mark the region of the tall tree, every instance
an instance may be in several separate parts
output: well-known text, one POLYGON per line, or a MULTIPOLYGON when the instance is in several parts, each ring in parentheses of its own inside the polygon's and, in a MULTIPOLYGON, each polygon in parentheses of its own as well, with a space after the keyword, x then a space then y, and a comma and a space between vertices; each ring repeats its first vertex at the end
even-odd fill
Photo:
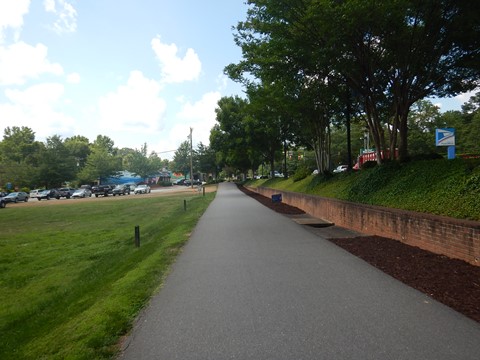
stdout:
POLYGON ((98 135, 91 147, 91 151, 87 158, 86 165, 78 174, 78 179, 82 182, 90 183, 97 182, 101 183, 110 177, 117 177, 123 168, 122 159, 117 154, 117 150, 114 146, 113 140, 106 136, 98 135))
POLYGON ((187 141, 182 142, 174 154, 173 163, 173 171, 180 172, 184 174, 190 174, 190 178, 192 178, 190 172, 190 155, 191 157, 190 140, 185 140, 187 141))
POLYGON ((135 150, 127 155, 126 155, 125 159, 126 169, 136 175, 144 179, 156 173, 161 170, 162 165, 161 160, 155 152, 153 152, 148 156, 147 144, 145 142, 139 150, 135 150))
POLYGON ((197 146, 196 152, 197 162, 199 167, 199 171, 203 173, 209 174, 213 174, 215 178, 217 177, 216 156, 215 151, 201 142, 197 146))
POLYGON ((47 188, 56 187, 60 187, 65 182, 73 181, 76 173, 76 160, 64 143, 60 136, 55 135, 47 138, 45 146, 40 153, 40 157, 37 176, 38 182, 47 188))
POLYGON ((389 149, 393 157, 398 146, 400 159, 406 159, 408 154, 408 114, 413 103, 428 96, 448 96, 472 89, 478 85, 479 69, 480 30, 478 26, 479 8, 470 1, 436 0, 387 0, 380 3, 375 0, 300 0, 296 1, 280 0, 250 0, 247 21, 238 23, 235 41, 242 48, 243 60, 238 63, 227 66, 226 71, 232 79, 236 79, 248 85, 259 80, 267 84, 287 76, 300 82, 310 79, 323 80, 323 84, 331 84, 333 78, 346 78, 348 86, 363 103, 368 125, 377 149, 379 163, 383 150, 389 149))
POLYGON ((41 143, 35 140, 35 134, 32 129, 25 127, 15 127, 5 127, 3 139, 0 143, 0 186, 4 186, 8 183, 18 187, 34 185, 32 179, 35 179, 39 151, 42 147, 41 143))
POLYGON ((363 97, 371 131, 378 149, 385 148, 382 137, 384 126, 380 117, 387 105, 388 113, 389 146, 392 155, 398 144, 400 161, 408 158, 408 116, 411 106, 417 101, 429 96, 450 96, 465 91, 471 90, 477 86, 480 73, 478 60, 480 45, 480 28, 478 24, 479 8, 469 1, 435 0, 417 0, 403 1, 389 0, 380 2, 373 0, 348 0, 340 2, 332 1, 324 8, 322 22, 326 31, 321 31, 320 36, 329 40, 329 47, 339 49, 338 57, 340 69, 349 79, 351 86, 363 97))
POLYGON ((442 121, 440 112, 438 107, 434 105, 429 101, 425 100, 420 100, 413 105, 409 115, 409 133, 410 155, 415 156, 434 153, 436 152, 435 139, 435 128, 446 127, 446 124, 442 121))
POLYGON ((252 168, 252 163, 248 150, 253 147, 249 142, 249 134, 246 127, 246 118, 248 117, 247 108, 248 101, 236 96, 234 97, 224 97, 219 100, 217 108, 215 109, 217 125, 212 130, 210 136, 210 145, 213 150, 222 155, 219 155, 220 160, 224 161, 226 165, 233 167, 244 173, 248 170, 252 168))
POLYGON ((88 138, 78 135, 65 139, 64 143, 69 152, 76 160, 77 172, 81 170, 86 164, 87 158, 91 151, 89 142, 88 138))

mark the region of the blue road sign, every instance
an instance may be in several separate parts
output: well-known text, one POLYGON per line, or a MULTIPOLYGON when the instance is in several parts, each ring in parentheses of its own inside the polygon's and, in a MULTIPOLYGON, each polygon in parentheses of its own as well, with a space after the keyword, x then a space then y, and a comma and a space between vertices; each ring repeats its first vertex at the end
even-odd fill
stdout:
POLYGON ((441 129, 436 129, 436 146, 454 146, 455 144, 455 129, 453 128, 439 128, 441 129))

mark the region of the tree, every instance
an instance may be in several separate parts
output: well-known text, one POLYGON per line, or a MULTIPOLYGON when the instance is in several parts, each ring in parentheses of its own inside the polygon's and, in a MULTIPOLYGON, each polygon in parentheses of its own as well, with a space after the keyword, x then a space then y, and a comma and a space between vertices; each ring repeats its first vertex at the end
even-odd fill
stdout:
POLYGON ((217 108, 215 110, 217 123, 210 135, 210 145, 213 150, 218 153, 221 161, 228 165, 238 169, 242 172, 246 172, 250 168, 251 162, 248 155, 247 149, 249 149, 248 138, 245 122, 247 101, 237 96, 233 97, 224 97, 219 100, 217 108))
MULTIPOLYGON (((248 154, 246 150, 250 149, 251 155, 250 160, 254 159, 258 162, 249 161, 252 169, 257 168, 260 163, 254 155, 261 154, 265 160, 269 161, 272 178, 274 176, 276 155, 282 150, 282 147, 290 137, 288 124, 290 119, 289 113, 284 110, 283 105, 286 99, 283 95, 278 93, 279 87, 274 84, 270 86, 260 85, 251 85, 247 91, 249 103, 246 109, 249 116, 245 117, 244 121, 248 136, 245 140, 249 140, 250 146, 242 150, 248 154)), ((286 152, 286 145, 283 149, 286 152)))
POLYGON ((95 148, 101 149, 107 153, 111 155, 117 155, 117 150, 114 146, 114 141, 107 136, 102 135, 98 135, 94 142, 92 146, 95 148))
POLYGON ((131 172, 136 176, 139 176, 144 179, 156 173, 161 170, 162 166, 162 162, 159 156, 153 151, 148 157, 147 154, 148 152, 146 143, 143 144, 140 150, 135 150, 128 153, 124 158, 124 162, 127 170, 131 172))
POLYGON ((75 158, 76 162, 77 172, 81 170, 86 164, 87 158, 91 151, 89 142, 88 138, 78 135, 68 138, 66 138, 64 142, 65 147, 67 148, 71 156, 75 158))
POLYGON ((100 183, 110 177, 117 177, 122 169, 122 159, 117 155, 117 151, 114 147, 114 142, 106 136, 98 135, 91 147, 91 151, 87 158, 85 167, 78 173, 78 179, 82 182, 90 183, 98 181, 100 183))
POLYGON ((71 181, 74 179, 76 172, 76 159, 66 146, 60 136, 55 135, 47 138, 45 145, 40 152, 37 179, 38 183, 46 187, 44 188, 60 187, 64 182, 71 181))
POLYGON ((446 127, 446 125, 441 119, 441 115, 438 107, 434 105, 429 101, 425 100, 420 100, 414 104, 409 115, 409 137, 408 141, 410 145, 410 155, 415 156, 425 154, 431 154, 436 152, 435 139, 435 129, 438 128, 446 127))
POLYGON ((197 145, 196 154, 196 158, 198 165, 199 171, 203 173, 209 174, 213 174, 215 178, 217 177, 216 156, 215 151, 201 142, 197 145))
MULTIPOLYGON (((269 99, 264 102, 272 116, 262 116, 262 120, 270 132, 278 131, 280 140, 284 147, 284 157, 286 154, 287 143, 294 141, 296 145, 304 145, 315 150, 317 167, 322 173, 330 168, 330 125, 334 114, 342 112, 346 101, 339 101, 345 97, 345 79, 334 67, 331 60, 333 52, 326 48, 325 41, 318 37, 317 24, 311 22, 313 4, 308 1, 267 1, 250 1, 252 6, 248 12, 247 21, 238 23, 235 41, 242 49, 243 59, 240 63, 227 65, 225 71, 232 79, 244 83, 252 103, 260 98, 269 99)), ((271 150, 267 157, 272 161, 273 155, 271 150)), ((259 107, 265 112, 264 106, 259 107)))
MULTIPOLYGON (((190 142, 191 141, 187 140, 182 142, 179 147, 175 152, 173 160, 173 170, 177 172, 181 172, 185 174, 190 173, 190 157, 191 155, 190 142)), ((192 178, 192 174, 190 174, 190 178, 192 178)))
POLYGON ((462 105, 462 111, 449 111, 443 114, 441 118, 443 124, 448 127, 452 127, 456 129, 456 147, 457 153, 476 154, 480 154, 480 93, 477 93, 469 99, 470 100, 462 105))
POLYGON ((19 187, 32 185, 32 179, 34 179, 36 174, 36 167, 38 160, 38 152, 42 145, 40 142, 35 141, 35 134, 32 129, 25 127, 5 127, 3 141, 0 142, 0 186, 7 183, 11 183, 19 187))
MULTIPOLYGON (((472 2, 447 0, 405 1, 387 0, 380 3, 375 0, 351 0, 337 1, 301 0, 292 2, 287 0, 251 0, 246 21, 238 23, 234 40, 242 48, 243 60, 238 63, 227 66, 226 71, 231 78, 250 86, 255 83, 269 84, 287 79, 286 83, 297 80, 300 88, 309 81, 315 81, 315 88, 346 80, 352 94, 362 102, 368 127, 375 143, 379 162, 382 158, 382 151, 390 149, 393 157, 398 146, 399 159, 404 160, 408 157, 408 114, 413 103, 428 96, 449 96, 475 88, 478 84, 480 66, 478 60, 479 43, 478 10, 472 2)), ((321 96, 326 108, 321 110, 326 115, 341 97, 341 91, 330 92, 323 90, 321 96), (324 93, 330 98, 324 100, 324 93)), ((315 98, 314 104, 318 105, 319 98, 315 98)))
POLYGON ((373 0, 368 1, 351 0, 339 2, 332 1, 323 13, 329 15, 321 20, 325 30, 318 35, 322 38, 329 40, 330 48, 334 47, 339 50, 338 56, 341 72, 345 74, 349 80, 351 87, 363 97, 371 131, 377 146, 377 152, 386 147, 382 142, 383 124, 379 117, 387 108, 388 114, 387 120, 391 154, 397 145, 400 161, 408 158, 408 116, 411 106, 417 101, 429 96, 451 96, 461 92, 471 90, 478 85, 479 72, 478 55, 480 29, 478 25, 479 10, 471 2, 465 1, 436 0, 384 1, 380 4, 373 0))

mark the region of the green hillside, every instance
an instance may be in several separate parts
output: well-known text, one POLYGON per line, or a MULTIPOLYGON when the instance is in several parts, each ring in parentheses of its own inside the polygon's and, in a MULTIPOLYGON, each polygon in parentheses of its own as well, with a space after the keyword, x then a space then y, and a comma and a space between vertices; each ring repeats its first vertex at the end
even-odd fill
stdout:
POLYGON ((470 160, 455 159, 457 160, 432 160, 418 161, 401 164, 395 162, 373 167, 356 172, 331 175, 308 176, 302 180, 294 182, 293 178, 285 179, 280 178, 265 180, 256 180, 247 182, 249 186, 264 186, 281 190, 299 192, 340 199, 359 203, 370 204, 447 216, 480 221, 480 159, 470 160))

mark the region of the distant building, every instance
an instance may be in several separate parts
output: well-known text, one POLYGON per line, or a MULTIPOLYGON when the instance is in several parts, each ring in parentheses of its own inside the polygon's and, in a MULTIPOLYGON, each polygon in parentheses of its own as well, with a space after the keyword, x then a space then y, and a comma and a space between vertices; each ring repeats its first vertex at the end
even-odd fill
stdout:
POLYGON ((124 171, 120 172, 119 176, 115 177, 112 177, 107 180, 107 183, 112 184, 129 184, 133 183, 138 184, 138 183, 157 184, 161 182, 171 182, 171 173, 167 170, 163 169, 163 170, 156 173, 150 176, 146 179, 140 177, 128 171, 124 171))

